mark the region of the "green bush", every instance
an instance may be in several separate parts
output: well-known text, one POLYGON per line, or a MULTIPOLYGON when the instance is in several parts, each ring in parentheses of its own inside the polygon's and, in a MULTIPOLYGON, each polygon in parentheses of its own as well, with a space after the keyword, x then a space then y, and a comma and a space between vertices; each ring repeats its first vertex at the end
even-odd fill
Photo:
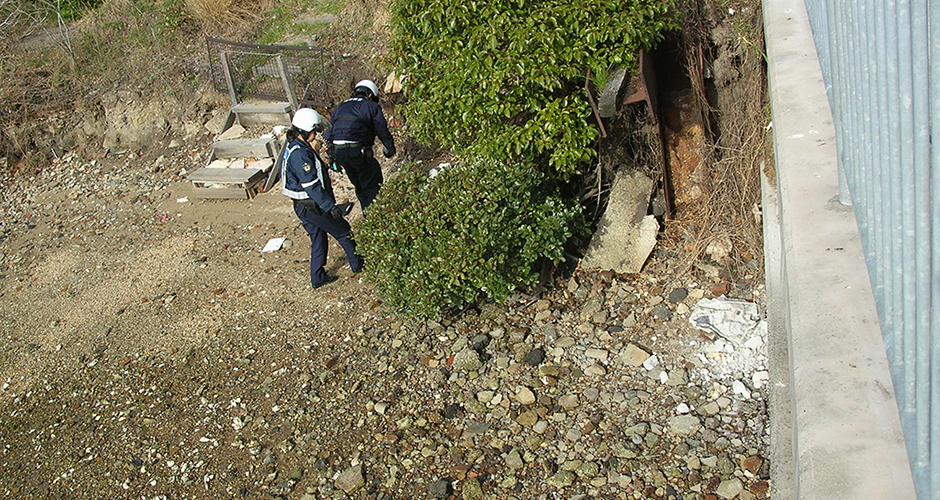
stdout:
POLYGON ((543 183, 544 175, 530 165, 487 164, 480 162, 448 167, 431 180, 417 165, 409 165, 383 186, 378 198, 369 208, 367 217, 355 230, 359 250, 366 259, 366 277, 376 284, 378 293, 393 307, 414 315, 433 316, 445 308, 464 305, 485 298, 502 301, 520 284, 531 284, 538 277, 533 267, 542 256, 558 263, 563 255, 562 244, 570 237, 581 212, 576 203, 564 201, 550 183, 543 183))
POLYGON ((588 120, 592 111, 582 88, 589 68, 594 74, 607 74, 614 64, 633 70, 638 49, 653 47, 674 24, 668 14, 672 0, 397 0, 393 6, 393 45, 399 67, 406 78, 405 87, 409 100, 403 109, 411 133, 423 140, 492 159, 527 158, 543 163, 564 175, 575 172, 595 155, 593 145, 599 131, 588 120))
POLYGON ((564 242, 574 233, 581 214, 576 201, 563 199, 558 188, 594 158, 598 133, 584 89, 587 74, 607 75, 615 64, 632 70, 639 48, 651 48, 673 24, 668 14, 673 0, 396 0, 392 5, 393 52, 397 68, 403 76, 407 100, 401 107, 409 133, 422 142, 452 148, 464 162, 431 181, 416 167, 409 168, 387 183, 355 236, 367 261, 367 276, 377 285, 378 291, 392 306, 421 315, 432 315, 449 306, 461 306, 485 298, 503 301, 517 285, 531 284, 536 278, 534 266, 540 257, 559 262, 564 242))

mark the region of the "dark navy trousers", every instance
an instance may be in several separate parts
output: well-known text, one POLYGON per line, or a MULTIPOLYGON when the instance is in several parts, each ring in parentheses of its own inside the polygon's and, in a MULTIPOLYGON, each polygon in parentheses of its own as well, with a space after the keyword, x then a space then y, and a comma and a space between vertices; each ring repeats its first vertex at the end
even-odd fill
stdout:
POLYGON ((311 243, 310 272, 312 286, 316 287, 323 284, 329 280, 324 267, 327 261, 328 243, 327 234, 333 236, 343 248, 351 268, 355 272, 359 272, 362 268, 362 258, 356 254, 355 242, 350 238, 351 228, 346 219, 336 219, 327 214, 317 215, 311 210, 294 201, 294 210, 304 228, 310 237, 311 243))
POLYGON ((334 154, 334 161, 344 168, 347 176, 355 188, 355 192, 360 204, 360 208, 364 210, 373 202, 383 181, 383 176, 380 164, 372 155, 363 154, 363 149, 358 147, 341 148, 337 147, 334 154))

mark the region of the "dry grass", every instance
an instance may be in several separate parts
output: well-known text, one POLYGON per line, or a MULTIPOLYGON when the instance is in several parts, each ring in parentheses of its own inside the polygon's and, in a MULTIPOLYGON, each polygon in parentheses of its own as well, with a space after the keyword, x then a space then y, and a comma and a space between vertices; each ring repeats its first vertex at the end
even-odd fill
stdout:
POLYGON ((270 9, 273 4, 272 0, 185 0, 186 9, 201 26, 208 32, 219 31, 228 32, 245 28, 246 25, 260 19, 266 11, 270 9))
POLYGON ((732 275, 763 276, 763 235, 761 213, 760 170, 765 163, 771 161, 766 145, 765 74, 762 56, 763 38, 759 3, 755 1, 749 10, 743 12, 739 9, 735 19, 719 19, 727 9, 708 8, 711 0, 691 0, 703 9, 703 24, 684 26, 688 70, 694 93, 706 115, 704 122, 710 126, 709 135, 711 142, 704 158, 708 175, 703 177, 705 196, 689 204, 669 225, 667 236, 691 267, 702 264, 715 265, 728 269, 732 275), (730 66, 725 70, 735 78, 722 80, 716 77, 714 92, 706 92, 703 73, 704 59, 713 61, 712 68, 717 68, 719 59, 730 66), (730 245, 731 253, 716 261, 711 254, 710 247, 730 245), (706 25, 709 21, 727 28, 706 25))

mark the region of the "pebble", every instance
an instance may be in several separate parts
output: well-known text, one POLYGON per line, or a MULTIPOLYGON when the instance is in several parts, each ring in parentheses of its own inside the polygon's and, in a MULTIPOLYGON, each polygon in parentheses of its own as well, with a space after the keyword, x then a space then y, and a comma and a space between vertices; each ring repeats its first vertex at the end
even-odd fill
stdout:
POLYGON ((573 409, 578 406, 578 396, 573 394, 567 394, 558 399, 558 405, 567 410, 573 409))
POLYGON ((348 494, 349 494, 365 485, 365 481, 361 465, 357 465, 348 468, 337 477, 335 481, 335 486, 348 494))
POLYGON ((738 380, 733 381, 732 389, 734 394, 742 396, 745 399, 750 399, 751 395, 751 392, 744 383, 738 380))
POLYGON ((672 303, 678 303, 683 301, 689 294, 687 289, 683 288, 677 288, 672 290, 669 295, 668 300, 672 303))
POLYGON ((529 405, 535 403, 536 398, 533 392, 527 387, 521 387, 517 392, 515 397, 518 402, 524 405, 529 405))
POLYGON ((443 499, 449 497, 452 491, 451 482, 445 479, 441 479, 430 484, 429 489, 430 497, 443 499))
POLYGON ((483 491, 479 479, 475 478, 469 478, 463 482, 462 495, 463 500, 480 500, 483 496, 483 491))
POLYGON ((605 349, 589 348, 585 350, 585 355, 589 358, 595 359, 604 362, 608 361, 609 352, 605 349))
POLYGON ((586 370, 585 368, 585 373, 595 376, 602 377, 606 375, 607 371, 605 367, 599 363, 592 363, 586 370))
POLYGON ((481 368, 482 364, 476 351, 469 349, 463 349, 456 354, 453 361, 453 365, 454 369, 464 372, 472 372, 481 368))
POLYGON ((671 433, 681 436, 690 436, 702 428, 702 426, 698 418, 692 415, 681 415, 677 416, 671 417, 666 422, 671 433))
POLYGON ((630 366, 637 367, 641 366, 650 358, 650 354, 648 352, 633 344, 629 344, 620 352, 620 360, 630 366))
POLYGON ((554 487, 559 489, 567 487, 571 485, 575 481, 576 477, 574 473, 569 471, 560 471, 547 479, 547 484, 554 487))
POLYGON ((766 385, 769 381, 769 371, 761 371, 755 372, 752 376, 752 384, 755 389, 760 389, 766 385))
POLYGON ((538 414, 534 411, 527 411, 520 414, 519 415, 516 420, 519 424, 527 427, 531 427, 535 425, 539 418, 538 414))
POLYGON ((732 479, 723 481, 717 486, 716 492, 720 497, 728 500, 733 499, 739 495, 744 489, 741 481, 737 477, 732 479))
POLYGON ((543 362, 545 358, 545 351, 541 348, 535 348, 528 352, 524 357, 524 361, 528 364, 532 366, 537 366, 543 362))
POLYGON ((522 458, 517 450, 513 450, 505 457, 505 462, 506 466, 512 469, 521 469, 525 465, 522 458))
POLYGON ((668 321, 672 319, 673 313, 672 311, 666 303, 661 303, 653 307, 652 312, 655 317, 660 319, 664 321, 668 321))

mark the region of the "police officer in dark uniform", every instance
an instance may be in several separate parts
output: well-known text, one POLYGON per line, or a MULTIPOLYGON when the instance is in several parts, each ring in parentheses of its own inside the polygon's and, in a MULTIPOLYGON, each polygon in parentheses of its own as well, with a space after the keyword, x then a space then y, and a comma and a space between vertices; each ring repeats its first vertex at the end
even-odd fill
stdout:
POLYGON ((372 203, 378 192, 383 179, 381 167, 374 157, 372 149, 376 135, 383 144, 383 153, 386 158, 391 158, 396 152, 394 141, 381 108, 378 104, 378 88, 371 80, 363 80, 355 85, 353 97, 340 104, 331 114, 331 128, 324 134, 335 169, 343 168, 354 187, 363 211, 372 203))
POLYGON ((287 133, 288 142, 282 161, 283 194, 293 200, 294 210, 311 239, 310 274, 312 287, 317 288, 335 280, 336 276, 328 276, 324 269, 327 259, 328 243, 327 234, 332 236, 341 244, 353 272, 361 272, 364 260, 356 253, 355 243, 350 238, 351 227, 345 219, 347 210, 336 204, 327 168, 310 144, 318 131, 322 130, 323 117, 313 109, 304 108, 297 111, 292 120, 292 126, 287 133))

